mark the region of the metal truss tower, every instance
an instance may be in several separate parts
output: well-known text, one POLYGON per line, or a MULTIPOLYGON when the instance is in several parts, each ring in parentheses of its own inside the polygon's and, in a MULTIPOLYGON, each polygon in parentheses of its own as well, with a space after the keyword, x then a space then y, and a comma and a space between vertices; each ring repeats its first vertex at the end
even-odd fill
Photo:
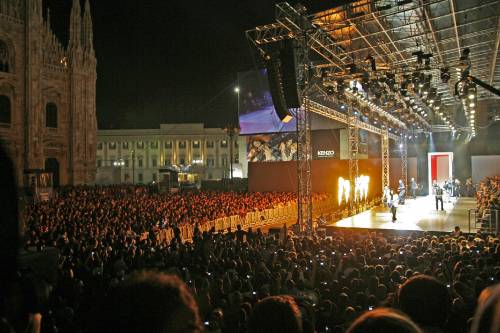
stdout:
POLYGON ((385 131, 381 136, 381 146, 382 168, 382 193, 383 193, 385 186, 390 186, 390 159, 389 138, 389 134, 387 130, 385 130, 385 131))
POLYGON ((406 189, 407 187, 407 176, 408 178, 407 171, 407 136, 402 134, 400 143, 401 161, 401 177, 405 186, 406 189))
POLYGON ((297 176, 298 186, 297 191, 298 213, 298 223, 301 231, 312 231, 312 193, 311 170, 311 159, 312 155, 311 138, 311 121, 309 105, 309 101, 307 97, 302 98, 303 103, 301 108, 297 109, 296 115, 297 121, 297 142, 298 146, 297 167, 297 176))
POLYGON ((297 160, 297 182, 298 222, 300 230, 304 232, 311 232, 313 228, 312 217, 312 175, 311 166, 312 154, 311 131, 311 112, 309 96, 310 88, 310 77, 308 41, 308 33, 304 31, 296 37, 296 45, 297 81, 301 99, 301 107, 296 110, 297 126, 297 147, 298 151, 297 160))
MULTIPOLYGON (((357 204, 355 201, 355 181, 358 176, 358 170, 359 172, 358 163, 359 141, 359 130, 356 125, 357 121, 357 117, 350 115, 348 121, 348 136, 349 170, 349 178, 351 186, 351 196, 350 201, 351 205, 351 210, 356 208, 357 204)), ((350 112, 353 112, 352 107, 350 112)))

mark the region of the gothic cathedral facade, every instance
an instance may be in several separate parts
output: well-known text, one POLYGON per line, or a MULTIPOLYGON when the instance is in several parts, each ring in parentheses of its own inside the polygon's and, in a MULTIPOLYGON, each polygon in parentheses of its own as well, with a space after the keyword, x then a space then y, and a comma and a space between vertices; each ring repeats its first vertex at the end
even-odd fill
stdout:
POLYGON ((14 162, 17 181, 20 186, 26 186, 23 175, 32 170, 45 170, 52 171, 55 185, 67 185, 90 184, 94 182, 96 170, 96 145, 97 125, 95 101, 96 95, 96 59, 93 44, 93 29, 89 1, 85 0, 83 15, 79 0, 73 0, 70 21, 70 30, 68 47, 63 47, 50 28, 50 12, 43 18, 42 0, 0 0, 0 140, 14 162))

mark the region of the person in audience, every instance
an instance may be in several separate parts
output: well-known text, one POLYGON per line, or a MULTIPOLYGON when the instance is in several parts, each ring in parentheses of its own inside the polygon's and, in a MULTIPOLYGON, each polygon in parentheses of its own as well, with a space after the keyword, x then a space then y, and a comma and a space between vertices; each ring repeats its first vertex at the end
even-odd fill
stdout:
POLYGON ((458 238, 463 235, 463 234, 459 226, 458 225, 454 227, 454 231, 452 233, 452 237, 457 238, 458 238))
POLYGON ((401 286, 398 295, 398 302, 401 309, 406 314, 423 329, 424 332, 443 332, 451 309, 451 300, 447 287, 436 279, 430 276, 424 275, 418 275, 410 278, 401 286))
POLYGON ((489 291, 489 295, 482 300, 479 304, 472 323, 471 333, 495 333, 500 332, 500 285, 498 285, 489 291))
POLYGON ((147 332, 192 333, 202 332, 202 326, 198 311, 198 307, 193 296, 186 285, 176 276, 153 272, 141 272, 132 275, 120 284, 110 290, 103 303, 98 309, 97 319, 91 328, 92 332, 110 332, 133 333, 147 332))
POLYGON ((248 333, 303 333, 301 313, 299 308, 293 298, 289 296, 272 296, 263 299, 257 303, 249 320, 248 327, 248 333))
POLYGON ((385 308, 375 309, 375 310, 366 312, 357 319, 348 329, 345 333, 377 333, 381 332, 402 333, 422 333, 419 327, 409 318, 407 316, 392 309, 385 308))

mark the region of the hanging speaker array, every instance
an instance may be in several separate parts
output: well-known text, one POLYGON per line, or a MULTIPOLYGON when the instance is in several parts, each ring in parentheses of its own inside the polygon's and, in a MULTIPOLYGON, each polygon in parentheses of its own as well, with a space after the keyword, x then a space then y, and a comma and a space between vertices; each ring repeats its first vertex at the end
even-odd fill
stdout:
POLYGON ((273 47, 273 50, 269 53, 269 57, 266 62, 267 71, 270 90, 271 95, 276 112, 282 122, 288 122, 293 118, 288 109, 300 107, 300 99, 297 85, 296 70, 296 62, 295 49, 293 40, 286 40, 280 43, 276 43, 273 47))

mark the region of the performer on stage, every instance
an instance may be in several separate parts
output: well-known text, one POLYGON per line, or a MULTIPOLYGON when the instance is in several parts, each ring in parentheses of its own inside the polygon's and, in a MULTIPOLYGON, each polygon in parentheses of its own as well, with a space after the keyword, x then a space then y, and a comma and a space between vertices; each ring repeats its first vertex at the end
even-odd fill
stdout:
POLYGON ((390 192, 389 202, 389 206, 391 210, 392 216, 392 222, 395 223, 397 219, 396 215, 397 211, 397 208, 399 204, 399 195, 392 190, 390 192))
POLYGON ((388 207, 389 205, 389 203, 391 192, 388 186, 385 186, 384 189, 383 193, 383 197, 382 199, 385 207, 388 207))
POLYGON ((462 188, 461 187, 461 182, 457 177, 454 182, 455 190, 455 196, 457 197, 461 197, 462 188))
POLYGON ((411 178, 411 182, 410 186, 412 193, 413 200, 414 199, 416 199, 416 192, 418 188, 418 184, 416 182, 414 178, 411 178))
POLYGON ((403 205, 405 204, 405 186, 404 182, 400 179, 399 181, 398 194, 399 199, 399 203, 403 205))
POLYGON ((435 198, 436 210, 438 210, 438 204, 439 200, 441 204, 441 210, 444 211, 443 204, 443 190, 439 185, 435 184, 435 198))

